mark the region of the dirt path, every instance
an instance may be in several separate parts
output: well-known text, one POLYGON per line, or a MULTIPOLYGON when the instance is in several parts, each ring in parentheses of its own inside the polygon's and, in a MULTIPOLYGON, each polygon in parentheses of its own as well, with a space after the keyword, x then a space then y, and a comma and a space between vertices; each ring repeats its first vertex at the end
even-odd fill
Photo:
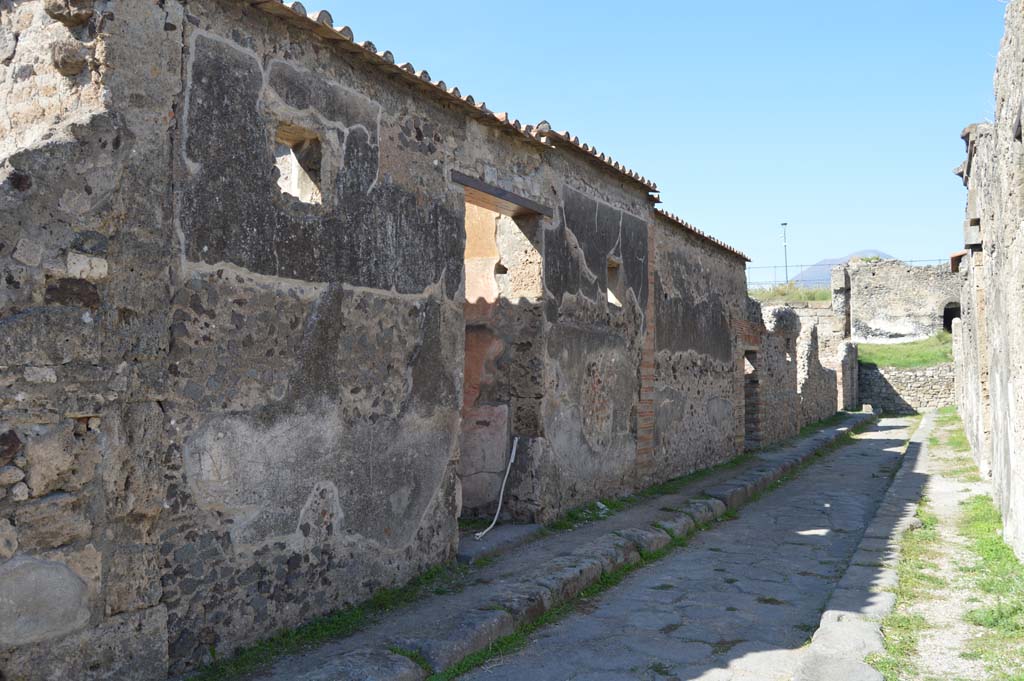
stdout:
POLYGON ((973 565, 976 560, 958 529, 962 502, 973 496, 990 493, 989 485, 979 479, 968 454, 954 451, 947 443, 949 437, 960 425, 940 425, 919 465, 929 478, 925 491, 928 512, 934 516, 937 541, 931 542, 922 573, 933 577, 926 594, 908 606, 897 608, 897 614, 918 615, 928 624, 920 633, 916 653, 901 678, 907 681, 980 681, 990 678, 981 659, 970 659, 969 646, 971 640, 984 633, 983 629, 965 622, 966 612, 979 606, 979 596, 965 568, 973 565))

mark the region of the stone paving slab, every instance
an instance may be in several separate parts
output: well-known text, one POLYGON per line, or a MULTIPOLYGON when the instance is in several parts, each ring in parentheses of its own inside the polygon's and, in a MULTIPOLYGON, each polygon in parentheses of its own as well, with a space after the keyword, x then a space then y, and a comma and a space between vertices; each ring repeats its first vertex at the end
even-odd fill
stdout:
MULTIPOLYGON (((848 574, 848 565, 889 486, 912 422, 908 419, 887 419, 884 427, 870 429, 859 440, 814 463, 791 480, 742 507, 734 518, 693 536, 686 547, 640 569, 563 620, 536 632, 523 650, 464 675, 468 681, 560 681, 602 679, 788 681, 801 673, 810 648, 818 665, 829 670, 828 680, 859 679, 874 671, 855 658, 880 649, 882 642, 877 630, 868 620, 845 621, 833 628, 822 628, 809 648, 804 646, 837 586, 848 574)), ((755 482, 753 475, 742 475, 737 482, 719 483, 705 490, 726 505, 740 495, 735 490, 755 482)), ((870 581, 873 577, 863 573, 849 578, 870 581)), ((874 594, 857 592, 862 604, 874 594)), ((764 470, 757 477, 772 475, 764 470)))
POLYGON ((793 677, 793 681, 833 681, 837 679, 849 679, 853 681, 882 681, 883 676, 864 661, 869 655, 884 651, 884 640, 881 630, 881 620, 892 611, 896 600, 895 594, 890 591, 899 582, 894 566, 899 557, 899 539, 905 531, 920 524, 915 515, 924 484, 923 476, 916 472, 919 458, 927 446, 927 440, 934 423, 934 411, 925 414, 920 425, 910 439, 905 456, 871 523, 866 530, 849 568, 830 598, 811 643, 803 654, 793 677), (873 555, 878 561, 873 567, 869 562, 873 555))
MULTIPOLYGON (((668 545, 672 534, 680 536, 723 517, 729 507, 711 491, 718 489, 737 504, 740 493, 725 491, 739 488, 748 500, 853 428, 878 417, 870 413, 849 414, 842 422, 780 448, 758 454, 735 468, 716 471, 673 494, 655 498, 569 532, 550 533, 501 553, 485 567, 474 568, 471 574, 476 582, 457 592, 427 597, 414 604, 396 610, 358 633, 282 659, 247 678, 278 681, 340 681, 381 678, 422 679, 427 673, 394 660, 392 649, 411 650, 423 656, 435 670, 442 670, 572 598, 604 575, 640 560, 641 552, 653 552, 668 545), (393 678, 383 671, 394 667, 393 678)), ((770 606, 738 590, 730 596, 752 613, 775 622, 767 631, 776 639, 793 638, 788 620, 770 606)), ((796 567, 794 561, 764 545, 766 557, 756 565, 746 566, 738 556, 734 569, 746 579, 763 581, 763 570, 774 570, 777 578, 796 567)), ((681 665, 733 634, 720 630, 707 642, 701 642, 699 633, 676 653, 681 665)), ((744 624, 744 640, 752 640, 758 627, 756 617, 744 624)), ((793 595, 768 579, 766 589, 775 589, 779 600, 793 595)), ((703 566, 693 563, 688 572, 691 579, 703 566)), ((717 611, 732 612, 740 606, 720 605, 717 611)), ((809 549, 813 551, 814 539, 798 537, 809 549)), ((821 584, 819 598, 823 605, 827 590, 821 584)), ((813 584, 815 577, 799 577, 813 584)), ((695 614, 703 606, 694 604, 695 614)), ((681 631, 698 628, 680 626, 681 631)))

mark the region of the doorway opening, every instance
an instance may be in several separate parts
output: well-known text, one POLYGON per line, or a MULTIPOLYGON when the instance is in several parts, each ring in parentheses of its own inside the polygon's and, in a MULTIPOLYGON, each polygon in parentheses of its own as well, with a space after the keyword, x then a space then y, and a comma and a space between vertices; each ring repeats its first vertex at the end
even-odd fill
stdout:
POLYGON ((952 302, 945 305, 943 313, 943 329, 947 332, 951 332, 952 328, 953 320, 961 317, 961 308, 959 303, 952 302))
MULTIPOLYGON (((519 438, 518 451, 521 456, 529 447, 529 439, 542 436, 543 344, 541 340, 543 314, 537 314, 543 303, 542 219, 552 214, 540 205, 453 171, 452 179, 463 186, 465 198, 465 223, 464 382, 458 475, 462 489, 462 516, 469 518, 490 518, 495 514, 514 437, 519 438)), ((514 491, 505 489, 504 500, 515 500, 514 491)))
POLYGON ((743 360, 744 368, 744 412, 745 416, 744 449, 746 451, 757 449, 761 446, 762 437, 761 432, 761 405, 758 369, 758 355, 756 351, 745 351, 743 360))

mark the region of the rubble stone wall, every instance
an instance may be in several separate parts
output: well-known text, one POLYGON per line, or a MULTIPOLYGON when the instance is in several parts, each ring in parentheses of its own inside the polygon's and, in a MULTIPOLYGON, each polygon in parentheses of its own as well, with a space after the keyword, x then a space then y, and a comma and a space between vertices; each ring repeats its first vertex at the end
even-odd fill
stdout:
POLYGON ((801 332, 797 339, 797 379, 800 404, 800 413, 799 422, 801 427, 833 416, 838 410, 838 399, 837 370, 826 367, 819 355, 818 325, 807 325, 801 327, 801 332))
MULTIPOLYGON (((134 0, 0 0, 0 270, 0 603, 0 675, 5 679, 157 679, 179 675, 271 634, 363 600, 454 556, 458 516, 492 513, 510 442, 520 439, 505 498, 509 517, 544 522, 582 504, 725 461, 740 452, 746 409, 740 322, 749 324, 742 256, 655 212, 649 186, 582 150, 512 134, 489 114, 425 94, 423 79, 400 78, 311 30, 282 5, 223 0, 141 3, 134 0), (467 191, 453 170, 550 212, 495 219, 495 253, 466 247, 467 191), (467 284, 491 285, 483 300, 466 300, 467 284)), ((765 333, 762 415, 770 443, 796 434, 802 422, 835 401, 801 405, 826 388, 810 343, 801 355, 799 318, 775 312, 765 333)))
POLYGON ((656 326, 654 391, 655 435, 653 469, 681 475, 728 460, 737 454, 736 428, 743 418, 742 370, 742 349, 736 338, 735 320, 746 314, 746 293, 744 273, 737 269, 735 258, 697 238, 685 234, 665 219, 658 219, 651 230, 657 245, 653 276, 653 319, 656 326))
POLYGON ((932 409, 951 405, 955 403, 955 373, 953 364, 949 363, 926 368, 908 369, 899 369, 868 364, 861 364, 859 380, 861 398, 863 402, 886 412, 901 414, 911 414, 926 409, 932 409))
POLYGON ((870 343, 885 342, 904 342, 928 338, 943 329, 944 311, 948 304, 958 304, 960 297, 960 276, 950 271, 948 265, 924 266, 912 266, 897 260, 883 260, 874 262, 855 260, 847 265, 850 285, 850 326, 853 341, 870 343))
POLYGON ((1024 215, 1020 190, 1024 165, 1021 128, 1021 99, 1024 94, 1024 2, 1015 0, 1006 6, 1006 27, 995 75, 995 123, 972 126, 963 132, 969 157, 960 170, 968 191, 963 240, 968 252, 960 261, 960 269, 967 274, 963 287, 964 313, 955 353, 958 373, 963 377, 963 386, 958 389, 958 398, 967 433, 980 467, 991 476, 995 498, 1004 518, 1004 539, 1024 558, 1024 423, 1024 301, 1019 284, 1024 273, 1024 242, 1020 239, 1021 220, 1024 215))
POLYGON ((757 353, 756 371, 759 377, 761 414, 760 418, 761 430, 760 446, 764 447, 797 436, 800 428, 800 401, 796 342, 801 328, 799 318, 791 308, 785 306, 765 307, 762 312, 763 333, 760 347, 757 353))
MULTIPOLYGON (((860 408, 857 387, 857 375, 856 346, 850 342, 847 334, 849 326, 845 311, 849 308, 842 302, 848 300, 848 289, 844 288, 830 301, 793 302, 789 305, 799 317, 801 321, 801 334, 807 334, 814 328, 817 338, 818 350, 810 354, 819 360, 822 368, 834 372, 837 391, 837 405, 842 409, 855 410, 860 408)), ((844 281, 845 267, 839 267, 833 274, 833 280, 844 281)), ((810 342, 810 337, 804 337, 804 343, 810 342)))

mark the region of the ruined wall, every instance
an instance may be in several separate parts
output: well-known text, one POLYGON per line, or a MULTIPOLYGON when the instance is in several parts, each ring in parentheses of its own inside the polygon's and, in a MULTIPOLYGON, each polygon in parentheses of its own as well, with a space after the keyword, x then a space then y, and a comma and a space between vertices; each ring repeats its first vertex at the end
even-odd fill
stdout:
POLYGON ((994 493, 1004 519, 1004 539, 1024 558, 1024 459, 1021 454, 1022 426, 1024 415, 1024 324, 1024 298, 1019 287, 1024 270, 1024 251, 1020 237, 1022 210, 1020 191, 1024 161, 1022 145, 1021 102, 1024 95, 1024 2, 1015 0, 1007 5, 1006 30, 998 60, 995 81, 995 122, 991 126, 981 125, 965 130, 969 158, 960 171, 968 188, 964 241, 970 252, 960 264, 967 273, 964 307, 971 310, 964 318, 955 360, 964 378, 960 402, 968 435, 983 470, 989 461, 994 493))
POLYGON ((792 309, 786 306, 771 306, 761 310, 764 331, 760 348, 757 354, 757 371, 759 375, 761 414, 761 446, 766 446, 789 439, 797 435, 801 426, 800 420, 801 416, 797 353, 797 341, 801 327, 799 318, 792 309))
POLYGON ((185 80, 175 144, 176 208, 180 232, 180 284, 172 299, 169 402, 165 408, 180 446, 168 463, 168 510, 161 519, 163 601, 167 604, 171 672, 207 661, 212 646, 221 654, 278 629, 363 599, 381 587, 398 584, 453 554, 456 540, 458 424, 462 403, 464 202, 436 164, 446 149, 465 137, 465 121, 271 19, 231 2, 190 3, 184 34, 185 80), (282 126, 300 129, 319 140, 319 201, 305 201, 280 189, 277 160, 282 126))
MULTIPOLYGON (((366 598, 454 555, 458 515, 491 513, 512 438, 521 442, 506 494, 510 518, 545 522, 573 507, 727 460, 739 451, 746 412, 740 322, 747 321, 743 256, 655 214, 649 185, 570 142, 560 145, 512 132, 479 107, 426 94, 428 76, 411 76, 337 37, 319 39, 283 6, 258 8, 235 0, 141 3, 124 0, 0 0, 0 133, 0 293, 0 601, 0 677, 160 679, 181 674, 279 630, 366 598), (481 218, 453 170, 549 211, 514 218, 492 214, 494 248, 467 238, 467 226, 481 218)), ((773 312, 765 337, 763 390, 772 410, 768 443, 794 435, 801 421, 795 317, 773 312)), ((805 385, 820 369, 807 354, 805 385)))
POLYGON ((449 180, 451 166, 556 209, 554 219, 533 225, 533 243, 544 253, 543 282, 522 305, 513 280, 495 282, 508 299, 469 321, 505 344, 491 360, 498 380, 468 382, 489 407, 505 406, 509 433, 525 437, 510 495, 515 512, 545 520, 577 504, 635 489, 640 350, 649 287, 647 229, 652 203, 643 184, 581 161, 572 153, 521 141, 464 115, 292 26, 234 1, 142 3, 47 3, 3 3, 1 50, 5 98, 2 206, 3 327, 0 363, 4 368, 0 519, 0 590, 11 607, 0 613, 0 669, 6 678, 155 678, 180 673, 247 643, 402 582, 453 554, 460 503, 459 460, 466 330, 464 311, 464 192, 449 180), (614 261, 616 303, 607 296, 614 261))
MULTIPOLYGON (((809 374, 802 369, 801 376, 809 375, 817 383, 836 382, 836 396, 835 403, 838 408, 853 410, 860 409, 857 388, 857 377, 856 346, 848 341, 849 322, 848 315, 848 286, 840 282, 845 282, 846 269, 841 267, 833 271, 833 297, 831 301, 794 302, 788 305, 801 320, 801 342, 806 346, 813 342, 809 335, 813 328, 816 338, 817 349, 800 353, 802 358, 815 358, 821 365, 809 374), (831 375, 817 376, 821 372, 831 372, 831 375)), ((818 406, 820 414, 828 410, 816 400, 812 403, 818 406)), ((835 413, 835 408, 828 415, 835 413)))
POLYGON ((850 342, 845 342, 840 347, 835 361, 838 395, 837 406, 844 410, 859 410, 861 406, 859 379, 859 367, 857 346, 850 342))
POLYGON ((0 485, 0 675, 9 680, 32 678, 161 678, 167 669, 167 607, 161 597, 160 517, 167 503, 164 465, 178 443, 167 415, 167 362, 173 282, 170 255, 179 248, 174 231, 170 132, 180 86, 182 10, 176 3, 105 2, 101 14, 88 2, 2 1, 0 7, 0 216, 0 485))
POLYGON ((675 475, 681 475, 725 461, 739 453, 736 438, 736 424, 742 422, 743 396, 737 389, 737 374, 742 375, 742 349, 735 339, 735 321, 746 314, 745 277, 742 260, 686 233, 667 219, 658 218, 651 235, 657 243, 653 274, 652 307, 655 325, 654 410, 655 421, 654 470, 675 475))
POLYGON ((595 197, 566 184, 559 189, 560 202, 555 217, 544 230, 545 383, 540 428, 545 437, 520 444, 520 461, 510 481, 513 502, 531 510, 535 520, 547 521, 569 509, 602 497, 626 493, 638 485, 636 425, 639 390, 639 369, 648 291, 648 201, 620 188, 608 186, 595 197), (609 260, 621 269, 618 305, 608 298, 609 260))
POLYGON ((955 404, 955 374, 953 364, 949 363, 925 368, 911 369, 900 369, 888 367, 881 367, 871 364, 861 364, 859 377, 861 398, 865 403, 889 413, 910 414, 926 409, 932 409, 955 404))
POLYGON ((837 372, 833 369, 826 368, 819 356, 818 326, 803 322, 796 342, 797 348, 797 381, 800 405, 799 416, 800 427, 831 417, 838 411, 838 397, 837 372))
POLYGON ((960 295, 960 276, 950 272, 947 265, 915 267, 896 260, 873 261, 855 260, 849 263, 851 333, 853 342, 905 342, 930 337, 943 329, 943 315, 946 304, 958 304, 960 295))

